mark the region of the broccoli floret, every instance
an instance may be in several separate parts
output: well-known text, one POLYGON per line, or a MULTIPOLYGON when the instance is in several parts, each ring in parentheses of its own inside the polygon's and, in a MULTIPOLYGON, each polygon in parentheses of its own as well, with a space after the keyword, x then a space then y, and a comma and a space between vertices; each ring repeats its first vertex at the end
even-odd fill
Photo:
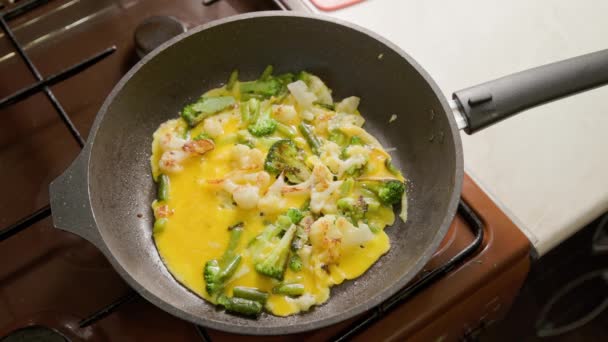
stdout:
POLYGON ((268 97, 278 94, 281 89, 281 82, 274 78, 272 78, 265 80, 260 80, 244 82, 240 82, 240 90, 242 94, 253 94, 268 97))
POLYGON ((368 209, 367 203, 362 196, 355 199, 350 197, 340 198, 337 202, 337 206, 341 214, 349 219, 353 224, 357 225, 360 220, 363 220, 368 209))
POLYGON ((272 134, 276 130, 277 126, 277 121, 270 117, 270 110, 266 110, 259 115, 252 124, 248 125, 248 131, 253 135, 257 137, 266 136, 272 134))
POLYGON ((206 262, 203 273, 206 284, 206 290, 209 295, 215 297, 223 290, 226 282, 232 277, 239 265, 241 260, 241 256, 236 254, 235 251, 243 231, 243 226, 241 222, 228 228, 230 232, 229 242, 227 248, 219 261, 215 259, 210 260, 206 262))
POLYGON ((235 105, 236 102, 233 96, 219 96, 217 97, 203 97, 196 102, 186 106, 182 109, 181 116, 188 124, 191 127, 195 126, 204 119, 235 105))
POLYGON ((275 142, 270 148, 264 163, 264 169, 271 174, 276 175, 283 172, 287 178, 291 183, 299 183, 308 179, 310 175, 310 171, 303 160, 303 153, 301 153, 293 141, 288 139, 282 139, 275 142))
POLYGON ((282 280, 285 272, 290 251, 290 246, 296 231, 296 226, 292 224, 285 232, 281 238, 280 235, 285 230, 278 225, 268 225, 265 230, 253 240, 250 246, 256 271, 261 274, 280 280, 282 280))
POLYGON ((405 184, 399 180, 391 179, 387 179, 385 180, 372 180, 364 181, 361 183, 363 187, 370 190, 375 193, 380 201, 384 205, 392 205, 400 202, 405 191, 405 184))
POLYGON ((297 255, 299 254, 292 253, 292 254, 289 260, 289 267, 292 271, 297 272, 301 271, 303 267, 303 264, 301 258, 297 255))
POLYGON ((295 208, 291 208, 287 210, 286 215, 287 216, 288 216, 293 224, 297 224, 303 219, 304 215, 301 210, 295 208))

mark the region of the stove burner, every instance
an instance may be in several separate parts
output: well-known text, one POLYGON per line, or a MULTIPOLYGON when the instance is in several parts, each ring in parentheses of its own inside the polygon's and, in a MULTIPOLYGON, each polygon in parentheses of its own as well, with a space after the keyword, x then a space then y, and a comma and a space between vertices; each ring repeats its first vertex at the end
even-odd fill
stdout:
POLYGON ((174 17, 168 16, 153 16, 145 20, 137 26, 134 37, 136 48, 136 52, 139 58, 142 58, 161 44, 182 33, 186 32, 186 28, 184 24, 174 17))
POLYGON ((55 330, 42 326, 30 326, 15 330, 8 335, 0 339, 0 342, 23 342, 30 341, 53 342, 63 342, 70 341, 64 336, 55 330))

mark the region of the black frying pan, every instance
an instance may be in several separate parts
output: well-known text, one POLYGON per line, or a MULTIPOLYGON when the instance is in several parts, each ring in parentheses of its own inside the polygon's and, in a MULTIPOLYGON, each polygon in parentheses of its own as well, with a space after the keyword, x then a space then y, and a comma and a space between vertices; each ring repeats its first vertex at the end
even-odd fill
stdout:
POLYGON ((463 162, 459 128, 471 133, 524 109, 608 82, 608 50, 516 74, 455 93, 453 101, 447 100, 431 78, 411 57, 386 40, 362 28, 330 18, 282 12, 262 12, 223 19, 190 31, 166 43, 146 57, 124 76, 108 97, 97 116, 84 150, 66 172, 51 184, 51 204, 55 226, 82 236, 97 246, 132 287, 148 300, 174 315, 201 325, 232 332, 250 334, 279 334, 299 332, 319 328, 347 319, 380 303, 408 283, 430 258, 445 234, 455 213, 463 176, 463 162), (392 242, 391 250, 360 278, 335 287, 327 303, 309 312, 285 318, 263 315, 257 321, 222 313, 183 287, 169 274, 155 248, 151 235, 153 216, 149 206, 156 193, 148 165, 152 134, 161 122, 176 116, 179 110, 206 90, 223 84, 232 69, 239 68, 242 79, 255 78, 268 63, 274 65, 277 73, 305 69, 317 74, 334 89, 335 98, 356 95, 362 98, 361 111, 367 119, 367 129, 377 137, 384 146, 397 148, 393 159, 409 180, 409 218, 407 223, 398 222, 387 230, 392 242), (388 125, 390 114, 397 114, 399 119, 388 125))

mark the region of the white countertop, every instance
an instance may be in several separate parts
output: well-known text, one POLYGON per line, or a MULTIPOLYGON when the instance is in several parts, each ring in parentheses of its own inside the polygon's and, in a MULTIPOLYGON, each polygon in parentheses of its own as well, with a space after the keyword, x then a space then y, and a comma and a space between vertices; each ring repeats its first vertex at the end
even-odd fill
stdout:
MULTIPOLYGON (((324 13, 361 25, 387 37, 418 61, 434 78, 449 99, 454 91, 518 71, 574 56, 608 48, 608 0, 573 1, 569 0, 468 0, 454 1, 432 0, 367 0, 362 3, 337 11, 324 13)), ((462 133, 466 171, 521 229, 530 239, 541 256, 608 209, 608 86, 530 110, 471 136, 462 133)), ((315 7, 308 3, 310 10, 316 11, 315 7)))

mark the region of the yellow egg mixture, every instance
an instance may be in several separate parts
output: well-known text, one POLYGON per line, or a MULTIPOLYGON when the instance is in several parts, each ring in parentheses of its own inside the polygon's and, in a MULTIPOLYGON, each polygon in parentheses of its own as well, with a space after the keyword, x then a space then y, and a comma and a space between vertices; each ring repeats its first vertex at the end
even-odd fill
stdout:
MULTIPOLYGON (((311 236, 306 252, 301 252, 303 267, 298 273, 287 267, 282 281, 257 273, 248 244, 288 208, 301 208, 311 201, 312 192, 305 191, 289 193, 284 190, 295 185, 285 182, 278 198, 269 198, 269 194, 278 177, 264 171, 264 160, 272 144, 287 137, 278 130, 261 138, 246 133, 248 123, 244 122, 241 107, 246 105, 237 82, 231 92, 225 87, 208 92, 204 96, 229 95, 236 99, 235 103, 191 127, 181 118, 167 121, 155 132, 151 160, 154 177, 157 181, 160 174, 168 176, 168 199, 153 203, 156 219, 167 218, 162 229, 155 230, 154 237, 157 248, 168 269, 180 283, 207 300, 217 304, 217 297, 207 294, 203 270, 207 261, 220 258, 227 248, 230 232, 227 228, 241 222, 244 229, 235 252, 243 257, 237 270, 225 284, 224 294, 231 297, 234 286, 244 286, 256 288, 270 294, 264 308, 274 315, 285 316, 307 310, 328 300, 331 286, 361 275, 390 249, 390 241, 383 228, 394 223, 395 217, 392 206, 382 206, 366 213, 365 223, 348 223, 332 203, 344 195, 337 187, 334 194, 324 194, 324 208, 310 215, 320 223, 309 225, 306 229, 311 236), (278 283, 296 283, 305 285, 304 295, 295 297, 272 293, 278 283), (333 238, 325 231, 318 233, 323 217, 329 219, 337 236, 333 238), (200 145, 193 146, 194 140, 201 132, 213 147, 195 151, 200 145), (325 249, 337 248, 329 260, 325 249), (380 229, 370 234, 368 230, 372 224, 380 229), (350 238, 351 231, 355 231, 360 235, 350 238), (328 239, 339 245, 327 244, 328 239), (248 143, 243 144, 243 137, 247 138, 248 143)), ((318 106, 310 107, 290 88, 280 101, 274 96, 258 101, 262 111, 267 110, 276 121, 292 129, 288 138, 295 142, 311 170, 330 170, 335 177, 327 180, 330 188, 333 182, 343 182, 347 177, 340 171, 343 164, 357 162, 352 158, 338 158, 331 152, 339 145, 330 143, 332 119, 335 129, 342 129, 343 136, 350 138, 356 135, 363 139, 364 166, 356 177, 369 179, 387 177, 403 181, 401 174, 390 171, 386 165, 388 155, 377 141, 361 128, 363 119, 349 120, 337 116, 361 116, 356 109, 347 114, 318 106), (306 121, 323 144, 321 151, 315 155, 297 125, 306 121)), ((356 188, 349 191, 353 198, 362 198, 356 188)), ((309 95, 316 93, 308 81, 309 95)))

